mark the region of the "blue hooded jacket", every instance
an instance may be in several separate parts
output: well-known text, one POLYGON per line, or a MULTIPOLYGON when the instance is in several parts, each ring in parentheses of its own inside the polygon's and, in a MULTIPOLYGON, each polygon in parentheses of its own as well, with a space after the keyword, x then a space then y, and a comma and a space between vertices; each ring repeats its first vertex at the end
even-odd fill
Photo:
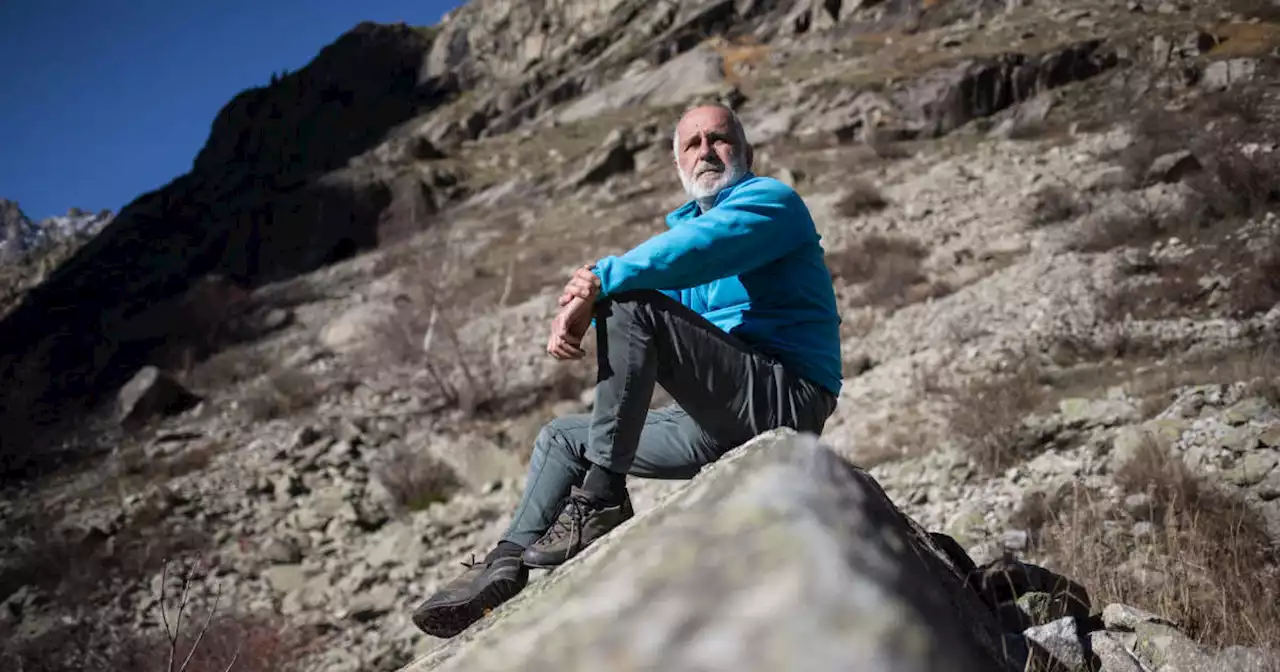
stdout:
POLYGON ((748 174, 741 182, 720 192, 713 207, 703 214, 694 200, 686 203, 665 218, 669 228, 620 256, 609 256, 599 260, 593 272, 601 279, 601 296, 643 289, 662 291, 759 351, 776 358, 788 370, 838 394, 842 383, 839 318, 833 287, 816 228, 807 208, 797 192, 776 179, 748 174))

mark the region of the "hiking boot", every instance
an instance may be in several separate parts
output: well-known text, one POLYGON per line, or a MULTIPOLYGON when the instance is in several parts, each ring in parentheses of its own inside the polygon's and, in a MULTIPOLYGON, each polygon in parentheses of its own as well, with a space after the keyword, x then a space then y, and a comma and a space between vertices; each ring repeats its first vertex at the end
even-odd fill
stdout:
POLYGON ((545 534, 524 551, 523 561, 526 565, 539 568, 549 568, 557 566, 575 556, 592 543, 632 517, 634 513, 629 496, 624 492, 622 503, 614 506, 603 506, 580 488, 574 487, 555 521, 545 534))
POLYGON ((420 630, 432 636, 446 638, 455 636, 480 619, 488 612, 513 597, 526 586, 528 578, 528 569, 524 567, 519 556, 503 556, 476 561, 473 554, 471 561, 461 563, 468 569, 442 588, 415 611, 413 621, 420 630))

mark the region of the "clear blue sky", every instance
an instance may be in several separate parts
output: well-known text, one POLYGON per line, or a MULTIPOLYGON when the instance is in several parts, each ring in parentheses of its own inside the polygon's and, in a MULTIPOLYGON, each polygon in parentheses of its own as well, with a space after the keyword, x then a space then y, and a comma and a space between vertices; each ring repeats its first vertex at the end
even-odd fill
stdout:
POLYGON ((453 0, 0 0, 0 198, 16 200, 32 220, 63 213, 72 205, 92 212, 105 208, 116 212, 138 195, 158 187, 189 169, 219 109, 241 90, 267 83, 272 72, 299 69, 341 34, 363 20, 436 25, 446 11, 462 2, 453 0))

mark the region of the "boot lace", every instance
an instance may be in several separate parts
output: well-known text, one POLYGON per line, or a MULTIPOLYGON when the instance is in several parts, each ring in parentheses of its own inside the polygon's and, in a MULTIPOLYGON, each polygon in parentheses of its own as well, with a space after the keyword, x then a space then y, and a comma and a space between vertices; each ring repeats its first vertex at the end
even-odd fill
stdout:
POLYGON ((567 500, 561 513, 548 530, 544 539, 548 541, 558 540, 572 532, 572 530, 582 528, 593 509, 589 500, 583 497, 575 496, 570 496, 567 500))

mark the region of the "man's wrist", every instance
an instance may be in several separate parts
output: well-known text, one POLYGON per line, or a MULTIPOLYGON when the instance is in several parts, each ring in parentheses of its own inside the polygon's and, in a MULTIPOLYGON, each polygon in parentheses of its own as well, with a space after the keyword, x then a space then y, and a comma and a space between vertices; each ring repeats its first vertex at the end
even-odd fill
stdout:
POLYGON ((603 276, 602 276, 599 262, 596 262, 589 265, 588 269, 591 273, 592 279, 592 287, 596 295, 603 294, 603 276))

